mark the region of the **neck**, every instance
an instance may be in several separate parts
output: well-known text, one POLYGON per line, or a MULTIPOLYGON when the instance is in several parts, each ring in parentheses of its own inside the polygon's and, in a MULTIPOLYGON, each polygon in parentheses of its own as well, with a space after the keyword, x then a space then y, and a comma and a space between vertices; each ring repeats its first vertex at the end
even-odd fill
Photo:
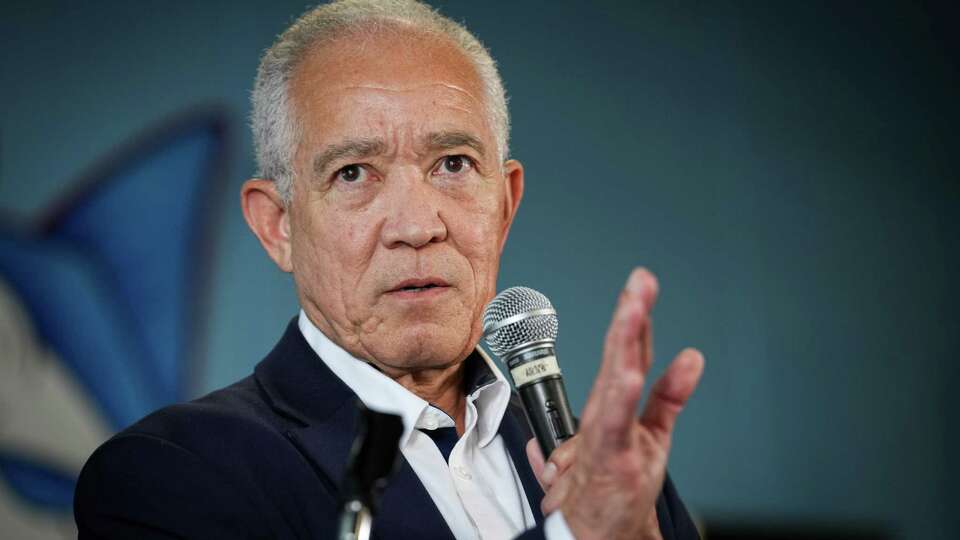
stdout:
POLYGON ((448 414, 455 421, 457 432, 462 435, 465 424, 465 398, 463 390, 464 368, 464 362, 457 362, 448 366, 437 368, 431 368, 408 372, 389 368, 381 365, 376 365, 379 369, 412 393, 448 414))
MULTIPOLYGON (((442 410, 454 420, 458 434, 462 435, 465 428, 465 413, 464 376, 465 358, 443 366, 407 369, 390 366, 371 358, 365 351, 350 347, 335 325, 318 312, 311 312, 304 308, 311 323, 328 339, 358 359, 364 359, 405 388, 428 403, 442 410)), ((301 298, 301 305, 311 305, 306 303, 301 298)))

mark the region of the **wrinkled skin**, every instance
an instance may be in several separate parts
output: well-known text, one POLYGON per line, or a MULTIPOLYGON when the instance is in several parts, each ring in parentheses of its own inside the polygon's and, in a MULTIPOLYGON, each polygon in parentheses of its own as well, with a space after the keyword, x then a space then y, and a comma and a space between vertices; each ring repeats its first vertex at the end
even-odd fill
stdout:
POLYGON ((580 432, 555 450, 546 463, 534 440, 528 442, 527 453, 534 471, 546 492, 541 508, 545 514, 561 509, 573 533, 579 540, 604 539, 642 539, 656 540, 661 538, 655 511, 655 503, 663 485, 675 421, 699 382, 704 366, 703 354, 694 349, 685 349, 678 354, 661 378, 654 383, 640 418, 635 415, 653 361, 652 310, 660 290, 656 279, 646 268, 633 270, 621 295, 606 337, 602 365, 582 415, 580 432))
MULTIPOLYGON (((481 311, 494 294, 499 259, 523 192, 523 168, 514 160, 502 162, 486 112, 481 84, 465 57, 445 40, 397 29, 369 36, 347 36, 315 49, 299 67, 291 84, 292 101, 303 132, 294 160, 295 178, 292 201, 287 206, 269 179, 252 179, 243 186, 242 202, 247 222, 278 267, 293 274, 301 306, 319 330, 355 356, 374 364, 413 393, 447 411, 463 429, 462 362, 479 342, 481 311)), ((644 269, 636 269, 628 280, 607 334, 602 365, 583 414, 580 434, 551 455, 547 467, 535 446, 528 446, 532 466, 545 487, 544 512, 560 509, 577 539, 660 538, 653 506, 663 483, 674 422, 698 383, 703 367, 702 354, 690 348, 680 353, 653 388, 641 417, 635 414, 653 358, 651 311, 659 290, 655 277, 644 269)))
MULTIPOLYGON (((500 255, 522 194, 524 172, 517 161, 500 162, 495 136, 489 123, 481 83, 467 59, 450 42, 407 32, 401 41, 388 32, 382 35, 347 37, 314 49, 297 69, 290 91, 303 134, 294 159, 295 179, 292 202, 260 238, 281 269, 293 273, 301 305, 317 327, 353 355, 373 363, 406 386, 442 402, 454 385, 459 364, 479 342, 481 311, 494 294, 500 255), (399 285, 413 279, 444 285, 420 291, 397 291, 399 285), (326 161, 322 157, 335 147, 341 150, 326 161)), ((275 204, 271 184, 255 183, 249 207, 275 204)))

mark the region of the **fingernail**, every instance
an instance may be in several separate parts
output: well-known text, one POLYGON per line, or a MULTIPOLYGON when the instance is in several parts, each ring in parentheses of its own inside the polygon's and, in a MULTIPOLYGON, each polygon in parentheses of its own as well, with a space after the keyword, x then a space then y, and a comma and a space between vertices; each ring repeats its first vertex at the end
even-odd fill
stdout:
POLYGON ((542 474, 542 479, 545 487, 549 487, 552 483, 555 478, 557 472, 557 468, 555 464, 549 461, 544 468, 542 474))
POLYGON ((643 293, 644 287, 644 281, 643 272, 636 268, 631 274, 626 285, 626 289, 633 294, 639 294, 643 293))

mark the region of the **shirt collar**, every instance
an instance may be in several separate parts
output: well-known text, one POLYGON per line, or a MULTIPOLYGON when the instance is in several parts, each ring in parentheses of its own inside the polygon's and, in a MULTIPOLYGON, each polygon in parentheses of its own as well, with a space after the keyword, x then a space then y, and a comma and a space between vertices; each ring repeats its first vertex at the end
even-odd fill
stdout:
POLYGON ((473 397, 478 413, 478 444, 482 447, 486 446, 498 433, 500 424, 509 404, 511 393, 511 387, 505 378, 488 355, 478 346, 475 350, 466 360, 465 372, 466 388, 470 389, 467 395, 473 397))
MULTIPOLYGON (((353 356, 322 333, 301 309, 298 321, 298 326, 306 341, 330 370, 352 390, 367 407, 377 411, 399 415, 405 424, 400 443, 401 448, 406 445, 413 430, 422 427, 431 429, 443 424, 441 416, 445 416, 443 412, 432 406, 368 363, 353 356)), ((477 407, 477 439, 480 446, 486 446, 496 435, 510 399, 510 385, 484 351, 478 347, 465 361, 465 388, 469 389, 465 396, 477 407)))

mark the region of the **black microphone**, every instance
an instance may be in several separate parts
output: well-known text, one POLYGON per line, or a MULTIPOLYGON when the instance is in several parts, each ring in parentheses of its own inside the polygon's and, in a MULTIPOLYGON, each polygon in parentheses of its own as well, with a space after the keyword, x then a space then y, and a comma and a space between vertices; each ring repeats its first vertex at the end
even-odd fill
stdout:
POLYGON ((354 441, 342 488, 341 506, 337 540, 369 540, 372 527, 372 520, 378 509, 380 496, 398 461, 399 441, 403 431, 403 424, 400 416, 369 410, 358 399, 356 405, 359 410, 358 433, 354 441))
POLYGON ((543 294, 527 287, 511 287, 498 294, 485 309, 483 321, 484 336, 493 353, 501 358, 507 367, 522 399, 528 419, 545 459, 564 441, 576 433, 576 421, 572 413, 557 360, 555 348, 558 326, 556 312, 550 302, 543 294))

